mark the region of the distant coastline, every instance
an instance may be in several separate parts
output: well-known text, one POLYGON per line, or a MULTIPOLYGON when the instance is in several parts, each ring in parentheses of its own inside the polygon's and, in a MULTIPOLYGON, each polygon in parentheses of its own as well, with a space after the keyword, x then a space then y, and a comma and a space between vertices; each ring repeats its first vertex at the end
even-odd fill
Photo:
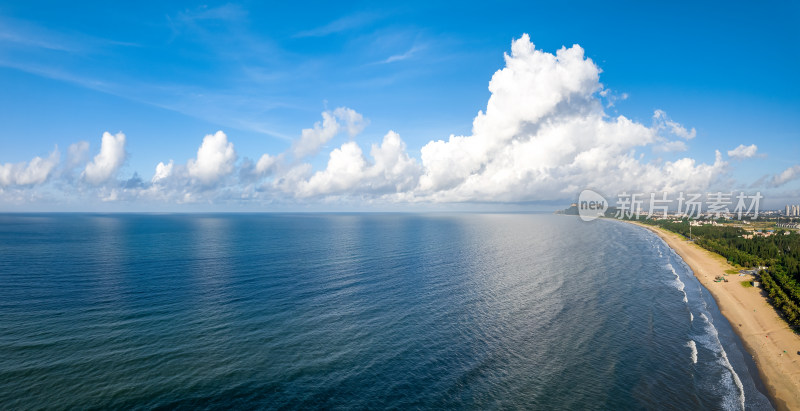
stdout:
POLYGON ((724 258, 687 241, 679 235, 659 228, 632 221, 625 221, 651 230, 661 238, 689 265, 695 276, 714 298, 723 314, 729 321, 756 363, 761 377, 778 409, 800 409, 800 339, 779 316, 759 288, 745 288, 740 285, 740 280, 749 280, 752 276, 736 277, 734 282, 715 282, 714 278, 733 268, 724 258))

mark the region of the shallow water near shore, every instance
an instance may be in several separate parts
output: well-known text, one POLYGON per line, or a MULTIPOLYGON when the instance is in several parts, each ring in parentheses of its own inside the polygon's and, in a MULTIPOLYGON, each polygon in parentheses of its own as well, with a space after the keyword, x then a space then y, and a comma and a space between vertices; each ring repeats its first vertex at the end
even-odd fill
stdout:
POLYGON ((586 223, 574 217, 533 214, 236 214, 180 215, 0 214, 0 404, 5 408, 71 407, 288 408, 514 408, 583 409, 658 408, 771 409, 753 364, 713 300, 682 261, 659 237, 643 228, 605 219, 586 223))

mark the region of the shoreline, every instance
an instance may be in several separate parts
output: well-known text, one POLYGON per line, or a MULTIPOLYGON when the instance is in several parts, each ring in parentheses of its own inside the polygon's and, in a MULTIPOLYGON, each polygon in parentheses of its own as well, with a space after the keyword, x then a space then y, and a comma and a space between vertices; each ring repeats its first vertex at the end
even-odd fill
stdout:
POLYGON ((800 410, 800 336, 794 333, 769 303, 761 288, 752 287, 746 288, 741 285, 741 281, 752 280, 752 276, 729 275, 730 282, 714 282, 714 277, 725 274, 725 270, 734 268, 722 257, 685 240, 682 236, 657 227, 630 221, 619 220, 649 229, 656 234, 685 261, 701 284, 711 293, 724 317, 728 319, 734 331, 742 341, 748 353, 752 356, 762 380, 774 405, 780 410, 800 410))

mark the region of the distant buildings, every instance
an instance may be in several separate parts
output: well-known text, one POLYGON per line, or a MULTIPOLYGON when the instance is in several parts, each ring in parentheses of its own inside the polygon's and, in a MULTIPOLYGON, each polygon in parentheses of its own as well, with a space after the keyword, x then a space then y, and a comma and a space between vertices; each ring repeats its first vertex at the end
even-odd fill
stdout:
POLYGON ((721 226, 724 225, 717 222, 718 221, 711 220, 691 220, 690 223, 691 226, 701 226, 708 225, 717 226, 721 226))
POLYGON ((786 204, 784 216, 800 217, 800 205, 787 205, 786 204))
MULTIPOLYGON (((741 235, 742 238, 747 239, 751 239, 755 237, 768 237, 772 236, 776 234, 774 230, 769 230, 767 231, 754 231, 749 234, 745 234, 741 235)), ((783 233, 788 235, 788 232, 783 233)))

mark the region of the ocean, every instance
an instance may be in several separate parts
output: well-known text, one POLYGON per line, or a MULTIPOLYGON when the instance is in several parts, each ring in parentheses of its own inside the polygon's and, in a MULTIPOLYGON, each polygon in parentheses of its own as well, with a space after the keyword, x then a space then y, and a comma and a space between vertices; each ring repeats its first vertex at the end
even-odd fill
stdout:
POLYGON ((0 407, 4 409, 54 408, 213 409, 231 408, 334 409, 416 408, 421 409, 772 409, 753 363, 712 298, 679 257, 649 230, 612 220, 583 222, 576 217, 536 214, 263 214, 0 214, 0 407))

